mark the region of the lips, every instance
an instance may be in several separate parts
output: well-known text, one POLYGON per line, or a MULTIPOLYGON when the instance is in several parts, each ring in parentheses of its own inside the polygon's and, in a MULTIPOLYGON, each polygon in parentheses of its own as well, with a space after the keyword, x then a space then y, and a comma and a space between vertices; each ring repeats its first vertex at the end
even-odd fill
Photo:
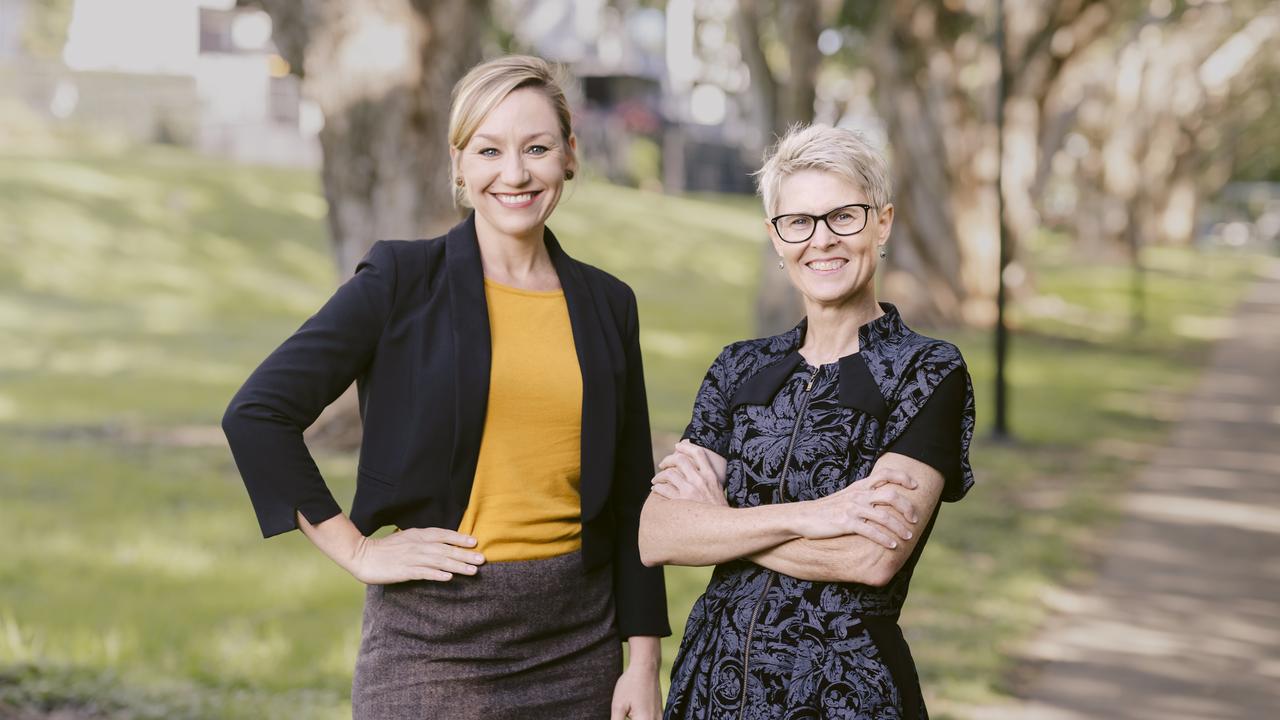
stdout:
POLYGON ((496 200, 505 207, 516 209, 526 207, 532 204, 534 200, 543 191, 531 191, 522 193, 491 193, 496 200))

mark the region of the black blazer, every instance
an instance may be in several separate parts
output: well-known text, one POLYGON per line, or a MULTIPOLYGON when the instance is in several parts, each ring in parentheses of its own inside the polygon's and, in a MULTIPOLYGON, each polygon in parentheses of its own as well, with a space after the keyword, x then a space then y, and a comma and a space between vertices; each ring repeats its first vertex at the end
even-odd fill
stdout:
MULTIPOLYGON (((304 443, 303 430, 355 380, 364 427, 352 521, 367 536, 382 526, 458 528, 469 499, 486 413, 491 356, 490 335, 480 255, 473 214, 440 238, 412 241, 380 241, 374 245, 348 282, 255 370, 231 402, 221 423, 266 538, 296 528, 295 509, 314 525, 341 512, 304 443)), ((587 570, 611 563, 620 635, 669 635, 662 570, 641 565, 637 544, 639 516, 654 470, 634 292, 611 275, 568 257, 548 229, 544 239, 565 294, 583 381, 581 468, 582 553, 587 570)))

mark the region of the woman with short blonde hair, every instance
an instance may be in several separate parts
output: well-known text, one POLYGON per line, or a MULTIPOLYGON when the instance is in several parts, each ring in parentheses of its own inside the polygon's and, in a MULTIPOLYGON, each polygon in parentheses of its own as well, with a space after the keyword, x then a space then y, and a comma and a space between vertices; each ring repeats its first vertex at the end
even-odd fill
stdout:
POLYGON ((621 280, 568 257, 545 224, 578 167, 568 105, 552 67, 540 58, 515 55, 476 66, 455 88, 449 134, 455 200, 473 212, 445 235, 430 240, 378 241, 334 297, 262 363, 234 398, 222 423, 266 537, 299 527, 317 547, 368 587, 352 699, 355 718, 653 718, 659 707, 659 636, 669 634, 662 572, 642 566, 637 549, 638 522, 653 469, 635 296, 621 280), (355 496, 349 518, 335 502, 304 445, 302 431, 354 380, 358 385, 364 429, 355 496), (622 671, 622 640, 629 642, 629 666, 622 671), (374 538, 384 525, 400 531, 374 538))
POLYGON ((894 215, 886 164, 859 132, 819 125, 795 127, 772 149, 757 177, 767 213, 766 230, 785 273, 803 296, 807 317, 781 336, 731 343, 712 364, 695 400, 692 419, 675 451, 661 462, 641 518, 640 554, 647 564, 715 565, 711 581, 692 609, 672 674, 665 717, 689 719, 841 718, 847 720, 920 720, 927 717, 914 665, 897 622, 913 571, 936 519, 940 501, 960 500, 974 481, 967 456, 974 425, 972 389, 963 359, 955 346, 910 331, 893 305, 876 301, 874 275, 885 254, 894 215))

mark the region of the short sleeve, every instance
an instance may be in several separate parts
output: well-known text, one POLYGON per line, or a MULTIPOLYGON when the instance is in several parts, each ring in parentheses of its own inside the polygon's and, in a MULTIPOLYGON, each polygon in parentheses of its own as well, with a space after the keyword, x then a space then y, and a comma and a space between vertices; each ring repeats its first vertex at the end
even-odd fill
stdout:
POLYGON ((885 450, 907 456, 929 465, 942 475, 945 482, 942 497, 944 501, 953 502, 962 498, 973 483, 967 455, 968 447, 972 434, 971 412, 966 411, 970 406, 970 389, 967 373, 962 367, 951 372, 936 385, 925 402, 901 433, 885 450))
POLYGON ((725 370, 728 347, 711 365, 700 387, 695 399, 691 419, 683 434, 683 438, 722 456, 727 456, 731 426, 731 415, 729 407, 727 382, 725 370))

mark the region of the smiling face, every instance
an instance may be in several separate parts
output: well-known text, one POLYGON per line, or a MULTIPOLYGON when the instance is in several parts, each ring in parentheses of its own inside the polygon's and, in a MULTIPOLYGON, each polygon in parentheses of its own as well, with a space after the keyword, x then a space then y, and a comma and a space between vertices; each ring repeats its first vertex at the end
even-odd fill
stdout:
MULTIPOLYGON (((825 222, 818 222, 811 238, 807 242, 787 243, 782 241, 772 223, 765 221, 776 252, 783 260, 790 279, 808 301, 824 306, 842 305, 874 299, 874 276, 878 263, 880 249, 888 239, 893 217, 893 206, 889 204, 878 210, 871 210, 865 227, 857 234, 845 236, 834 234, 825 222)), ((837 175, 823 170, 809 169, 786 176, 780 183, 775 216, 790 213, 824 215, 836 208, 859 203, 871 204, 862 189, 837 175)))
POLYGON ((451 150, 456 177, 463 180, 470 205, 476 210, 478 232, 494 232, 511 237, 541 239, 544 224, 558 203, 564 187, 566 171, 575 169, 575 137, 564 138, 554 108, 545 94, 536 88, 522 88, 509 93, 483 120, 465 147, 451 150))

